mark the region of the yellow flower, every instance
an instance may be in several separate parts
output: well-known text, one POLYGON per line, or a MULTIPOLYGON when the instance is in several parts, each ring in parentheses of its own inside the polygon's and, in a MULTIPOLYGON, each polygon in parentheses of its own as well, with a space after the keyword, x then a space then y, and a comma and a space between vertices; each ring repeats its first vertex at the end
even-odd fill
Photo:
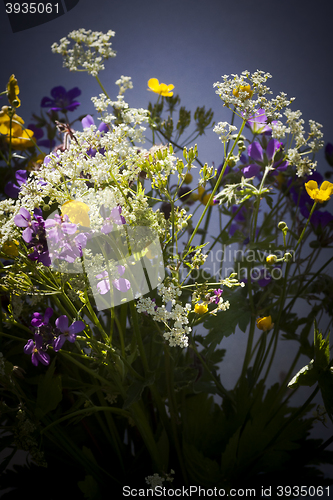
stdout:
POLYGON ((258 329, 265 331, 267 331, 271 329, 274 325, 272 322, 272 320, 271 316, 267 316, 269 317, 258 318, 256 322, 257 324, 258 329))
POLYGON ((268 264, 272 264, 276 263, 277 259, 276 255, 272 254, 266 257, 266 261, 268 264))
POLYGON ((4 243, 2 247, 2 251, 6 254, 12 257, 14 257, 18 256, 18 248, 19 242, 16 240, 11 240, 13 241, 8 241, 4 243))
POLYGON ((194 310, 194 312, 200 315, 201 315, 205 314, 208 310, 208 306, 206 304, 202 303, 200 304, 196 304, 194 310))
POLYGON ((154 78, 152 78, 148 81, 148 85, 149 89, 147 90, 150 90, 154 92, 163 96, 169 97, 173 96, 173 92, 171 92, 174 87, 174 85, 170 84, 171 85, 167 85, 163 83, 159 83, 158 79, 154 78))
POLYGON ((11 139, 11 144, 13 149, 23 150, 30 147, 34 146, 33 135, 33 131, 29 129, 23 129, 24 120, 20 117, 18 115, 14 114, 11 121, 10 119, 8 106, 3 106, 0 112, 0 133, 6 136, 5 138, 6 142, 10 142, 11 139))
MULTIPOLYGON (((205 189, 201 186, 199 186, 198 189, 198 194, 196 193, 192 193, 192 200, 194 201, 201 200, 199 201, 205 205, 207 205, 210 195, 209 193, 205 194, 205 189)), ((214 204, 213 198, 210 203, 210 206, 213 206, 214 204)))
POLYGON ((90 227, 90 220, 88 214, 90 207, 83 202, 72 200, 64 203, 61 208, 62 215, 67 215, 70 221, 75 224, 80 224, 83 226, 90 227))
POLYGON ((252 90, 250 85, 248 84, 243 86, 238 86, 237 88, 233 89, 233 94, 235 97, 239 97, 239 92, 246 92, 246 94, 245 99, 250 98, 251 98, 253 94, 253 90, 252 90))
POLYGON ((184 178, 184 183, 186 184, 190 184, 192 182, 193 178, 192 174, 188 173, 187 173, 184 178))
POLYGON ((14 74, 11 76, 7 85, 7 90, 9 103, 16 108, 20 106, 21 103, 19 98, 17 96, 19 93, 19 87, 17 83, 17 79, 16 79, 14 74))
POLYGON ((330 198, 333 193, 333 184, 328 181, 324 181, 321 185, 319 189, 318 190, 318 185, 316 181, 310 180, 309 182, 305 183, 305 187, 307 192, 312 199, 317 202, 322 203, 330 199, 330 198))

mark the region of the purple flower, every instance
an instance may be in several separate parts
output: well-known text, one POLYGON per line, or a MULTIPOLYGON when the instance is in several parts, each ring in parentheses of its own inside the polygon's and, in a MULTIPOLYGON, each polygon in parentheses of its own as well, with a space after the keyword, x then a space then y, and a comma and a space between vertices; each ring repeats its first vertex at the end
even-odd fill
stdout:
POLYGON ((51 307, 47 307, 43 316, 42 313, 37 312, 33 313, 32 317, 31 324, 34 328, 39 328, 48 324, 50 319, 53 314, 53 310, 51 307))
POLYGON ((41 107, 48 108, 53 111, 60 111, 65 113, 67 111, 73 111, 81 104, 74 99, 81 94, 81 90, 76 87, 72 89, 67 92, 65 88, 61 86, 57 86, 51 90, 51 94, 52 98, 48 97, 44 97, 41 102, 41 107))
MULTIPOLYGON (((102 279, 97 285, 97 289, 102 296, 110 291, 110 281, 108 277, 108 272, 104 271, 96 276, 97 279, 102 279)), ((112 281, 113 286, 119 291, 125 293, 130 289, 131 285, 129 280, 119 277, 121 278, 116 279, 112 281)), ((121 265, 117 268, 119 276, 123 275, 125 271, 125 267, 121 265)))
POLYGON ((261 168, 259 165, 255 164, 252 164, 248 165, 243 168, 242 167, 242 172, 245 178, 258 177, 259 177, 260 170, 261 168))
POLYGON ((17 170, 15 174, 16 181, 15 182, 9 181, 6 185, 4 191, 5 189, 5 194, 11 198, 17 198, 20 191, 20 189, 21 185, 25 184, 27 180, 28 176, 28 171, 26 170, 17 170))
POLYGON ((34 340, 30 339, 24 347, 25 354, 31 354, 31 360, 33 365, 38 366, 39 362, 47 366, 50 362, 50 356, 46 353, 42 336, 36 333, 34 335, 34 340))
POLYGON ((122 209, 120 206, 114 208, 110 211, 103 206, 102 206, 100 210, 100 212, 102 216, 105 220, 105 222, 101 229, 102 233, 106 234, 110 233, 113 229, 113 223, 117 225, 122 225, 126 223, 126 222, 125 218, 121 215, 122 209), (108 216, 106 215, 109 214, 108 216))
POLYGON ((69 218, 66 214, 63 216, 59 216, 57 213, 53 219, 47 219, 45 222, 45 227, 47 231, 47 235, 54 243, 58 243, 65 239, 67 235, 73 235, 77 230, 77 225, 73 223, 69 222, 69 218))
MULTIPOLYGON (((90 115, 88 115, 80 121, 84 129, 86 128, 90 128, 91 125, 95 125, 94 118, 90 115)), ((98 128, 98 132, 104 133, 108 132, 109 128, 108 125, 103 122, 101 122, 98 128)), ((93 148, 89 148, 91 149, 87 150, 87 154, 93 158, 96 154, 97 150, 93 148)), ((106 149, 102 148, 99 151, 100 154, 104 155, 106 149)))
POLYGON ((216 289, 218 290, 214 290, 213 294, 214 292, 215 297, 211 297, 210 299, 210 303, 212 303, 219 304, 220 298, 223 292, 223 290, 221 289, 216 289))
MULTIPOLYGON (((267 118, 265 110, 261 108, 256 111, 254 115, 249 118, 246 123, 246 127, 250 128, 253 133, 256 134, 260 134, 271 135, 271 131, 272 131, 271 127, 267 124, 267 118)), ((276 124, 276 121, 271 122, 276 124)))
POLYGON ((263 149, 261 145, 258 141, 255 141, 249 145, 247 151, 248 155, 256 162, 262 162, 264 158, 263 153, 263 149))
POLYGON ((51 150, 55 147, 56 143, 57 142, 53 139, 41 139, 44 135, 44 131, 40 128, 38 127, 34 124, 29 124, 27 128, 33 131, 34 132, 34 136, 36 140, 38 146, 41 146, 47 148, 51 150))
POLYGON ((74 343, 76 339, 76 334, 84 330, 85 329, 85 325, 83 321, 76 321, 70 326, 68 326, 68 319, 66 315, 63 315, 56 319, 55 323, 56 327, 60 330, 61 334, 54 340, 53 345, 54 351, 57 352, 61 349, 66 340, 72 343, 74 343))
POLYGON ((28 210, 23 207, 21 207, 18 214, 14 216, 14 221, 17 226, 23 228, 27 228, 23 231, 22 236, 23 238, 26 243, 30 243, 30 240, 31 242, 34 231, 33 223, 31 220, 31 215, 28 211, 28 210))

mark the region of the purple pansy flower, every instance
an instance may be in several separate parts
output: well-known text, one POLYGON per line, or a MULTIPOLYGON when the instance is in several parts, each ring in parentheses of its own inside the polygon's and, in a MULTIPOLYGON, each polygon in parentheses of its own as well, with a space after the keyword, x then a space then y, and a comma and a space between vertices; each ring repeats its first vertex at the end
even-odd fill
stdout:
POLYGON ((43 339, 41 335, 34 333, 34 340, 30 339, 24 347, 25 354, 31 354, 31 360, 33 365, 38 366, 39 362, 47 366, 50 362, 50 356, 45 352, 45 348, 43 339))
POLYGON ((41 107, 48 108, 53 111, 59 111, 63 112, 70 111, 74 111, 81 103, 75 100, 81 93, 80 89, 76 87, 72 89, 67 92, 63 86, 58 86, 51 89, 51 94, 52 98, 48 97, 44 97, 41 102, 41 107))
POLYGON ((68 318, 65 314, 56 319, 55 323, 56 327, 61 331, 60 335, 54 340, 53 345, 54 351, 57 352, 61 349, 66 340, 72 343, 74 343, 76 339, 76 334, 81 332, 85 329, 85 325, 83 321, 76 321, 70 326, 68 326, 68 318))
POLYGON ((15 182, 9 181, 6 185, 4 191, 5 189, 5 194, 11 198, 17 198, 20 191, 20 187, 24 184, 26 183, 28 176, 29 172, 28 171, 24 169, 25 170, 17 170, 15 173, 15 177, 16 181, 15 182))

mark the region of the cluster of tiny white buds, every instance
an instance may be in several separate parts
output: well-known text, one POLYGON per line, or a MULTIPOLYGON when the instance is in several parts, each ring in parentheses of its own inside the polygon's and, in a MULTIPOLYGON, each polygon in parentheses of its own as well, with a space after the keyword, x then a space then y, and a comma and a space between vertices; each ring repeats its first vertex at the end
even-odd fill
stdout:
POLYGON ((133 84, 131 80, 131 77, 127 77, 122 75, 115 83, 119 86, 119 93, 120 95, 124 94, 127 89, 131 89, 133 88, 133 84))
POLYGON ((237 127, 232 125, 227 122, 219 122, 213 129, 213 130, 219 137, 222 142, 225 142, 229 140, 232 132, 235 132, 237 129, 237 127))
POLYGON ((53 53, 57 53, 62 55, 64 60, 63 65, 71 71, 79 71, 85 70, 93 76, 97 76, 100 71, 104 69, 104 61, 111 57, 115 57, 116 53, 111 47, 110 39, 115 35, 114 31, 110 30, 105 34, 101 32, 94 32, 90 30, 80 29, 69 32, 68 37, 62 38, 59 43, 52 44, 51 48, 53 53), (73 48, 69 48, 72 42, 74 42, 73 48))

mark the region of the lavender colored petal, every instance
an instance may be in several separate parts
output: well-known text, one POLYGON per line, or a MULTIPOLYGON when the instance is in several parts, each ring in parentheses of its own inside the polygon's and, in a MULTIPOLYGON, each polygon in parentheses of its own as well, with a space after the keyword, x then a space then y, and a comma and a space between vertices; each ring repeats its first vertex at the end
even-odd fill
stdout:
POLYGON ((88 115, 81 120, 81 125, 82 123, 83 128, 90 128, 91 125, 94 125, 94 120, 92 116, 90 115, 88 115))
POLYGON ((39 262, 41 262, 44 266, 49 267, 51 266, 51 259, 48 251, 46 251, 39 255, 39 262))
POLYGON ((63 222, 61 226, 62 231, 66 234, 73 235, 77 230, 77 225, 73 223, 67 222, 63 222))
POLYGON ((243 173, 245 178, 248 178, 253 177, 258 175, 260 171, 260 166, 256 164, 252 164, 247 166, 242 169, 242 173, 243 173))
POLYGON ((110 284, 109 280, 102 280, 97 284, 97 288, 100 294, 103 295, 109 292, 110 290, 110 284))
POLYGON ((31 216, 29 212, 23 207, 21 207, 19 212, 16 216, 15 214, 14 220, 15 224, 19 227, 26 227, 28 226, 30 221, 31 221, 31 216))
POLYGON ((55 352, 57 352, 61 349, 64 344, 66 340, 66 336, 64 334, 60 334, 53 342, 53 347, 55 352))
POLYGON ((247 154, 255 161, 260 161, 260 163, 263 159, 263 150, 261 144, 258 142, 256 141, 254 142, 248 146, 247 154))
POLYGON ((31 359, 32 363, 34 366, 38 366, 39 362, 39 360, 37 354, 38 354, 37 352, 33 352, 32 355, 31 359))
POLYGON ((103 122, 102 121, 98 128, 99 131, 103 133, 107 133, 109 130, 109 129, 108 125, 103 122))
POLYGON ((6 195, 12 199, 17 198, 21 188, 11 181, 9 181, 5 186, 4 190, 6 195))
POLYGON ((30 243, 32 239, 34 233, 31 227, 27 227, 22 233, 22 237, 26 243, 30 243))
POLYGON ((96 276, 97 280, 98 279, 106 278, 108 275, 107 271, 103 271, 103 272, 97 275, 96 276))
POLYGON ((35 345, 33 340, 31 339, 29 339, 27 343, 24 347, 23 349, 26 355, 27 354, 31 354, 33 351, 35 345))
POLYGON ((76 334, 81 332, 85 329, 85 325, 83 321, 76 321, 69 327, 69 331, 68 329, 70 335, 72 334, 76 334))
POLYGON ((279 150, 282 145, 282 143, 276 139, 272 138, 268 143, 266 150, 266 154, 269 161, 274 157, 275 153, 279 150))
POLYGON ((124 274, 125 270, 125 266, 119 265, 117 268, 117 269, 119 276, 122 276, 124 274))
POLYGON ((127 279, 121 278, 113 280, 113 284, 117 290, 121 291, 122 292, 126 292, 131 288, 131 284, 130 283, 127 279))
POLYGON ((107 234, 111 232, 112 232, 113 228, 113 225, 110 223, 106 223, 106 225, 105 223, 101 229, 101 232, 105 234, 107 234))
POLYGON ((47 353, 38 351, 35 355, 35 356, 38 360, 39 361, 46 366, 49 365, 50 361, 50 357, 47 353))
POLYGON ((19 169, 21 170, 17 170, 15 174, 16 180, 19 186, 23 184, 27 181, 28 175, 29 174, 27 170, 23 169, 19 169))
POLYGON ((68 317, 65 315, 63 315, 56 319, 55 324, 58 329, 62 332, 68 331, 68 317))

